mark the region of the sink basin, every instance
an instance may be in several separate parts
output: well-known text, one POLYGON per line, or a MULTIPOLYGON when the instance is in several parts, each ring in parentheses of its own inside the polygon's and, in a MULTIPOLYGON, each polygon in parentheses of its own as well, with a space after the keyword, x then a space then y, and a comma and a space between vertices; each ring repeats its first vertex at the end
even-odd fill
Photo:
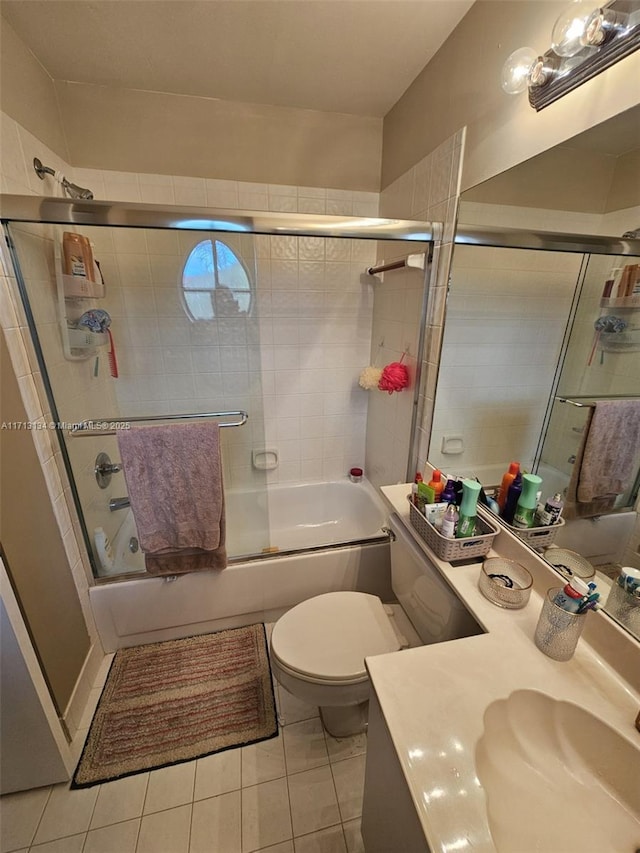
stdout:
POLYGON ((581 707, 534 690, 514 691, 509 697, 492 703, 485 712, 483 733, 476 750, 477 777, 485 792, 489 825, 497 850, 518 853, 572 853, 603 852, 632 853, 640 849, 640 733, 637 744, 623 736, 600 719, 581 707))

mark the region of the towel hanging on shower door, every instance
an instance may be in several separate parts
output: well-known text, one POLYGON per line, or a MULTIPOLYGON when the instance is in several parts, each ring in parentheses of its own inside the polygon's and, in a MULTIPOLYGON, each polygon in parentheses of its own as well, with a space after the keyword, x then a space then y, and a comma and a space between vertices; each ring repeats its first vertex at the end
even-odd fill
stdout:
POLYGON ((151 574, 168 575, 213 569, 223 569, 227 564, 225 541, 226 525, 218 424, 210 421, 186 424, 168 424, 136 427, 118 432, 118 443, 130 500, 147 571, 151 574))

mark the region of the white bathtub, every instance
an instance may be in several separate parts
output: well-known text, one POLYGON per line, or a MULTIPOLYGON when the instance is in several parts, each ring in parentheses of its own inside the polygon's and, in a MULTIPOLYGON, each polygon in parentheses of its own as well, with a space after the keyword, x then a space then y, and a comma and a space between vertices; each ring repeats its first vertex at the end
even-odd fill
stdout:
MULTIPOLYGON (((105 652, 117 648, 185 636, 277 618, 286 609, 314 595, 335 590, 357 590, 378 595, 385 601, 392 600, 388 539, 381 539, 388 512, 374 488, 366 481, 356 484, 346 481, 271 487, 267 498, 243 492, 227 495, 228 546, 230 555, 246 549, 244 545, 252 531, 252 518, 264 519, 268 501, 270 545, 284 552, 302 548, 319 548, 311 553, 275 555, 258 559, 235 559, 225 570, 181 575, 174 580, 146 577, 121 579, 95 585, 88 593, 105 652)), ((136 536, 133 518, 128 514, 114 540, 116 573, 144 571, 142 553, 133 554, 127 549, 131 536, 136 536)), ((261 534, 257 544, 265 541, 261 534)))

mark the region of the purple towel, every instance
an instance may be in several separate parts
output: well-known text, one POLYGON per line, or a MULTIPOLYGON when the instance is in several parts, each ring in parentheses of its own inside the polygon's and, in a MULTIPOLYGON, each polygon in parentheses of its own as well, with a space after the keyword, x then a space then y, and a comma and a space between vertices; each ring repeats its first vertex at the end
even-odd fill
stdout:
POLYGON ((118 443, 131 505, 147 570, 153 574, 172 574, 211 569, 220 569, 226 566, 224 498, 218 424, 214 422, 198 422, 189 424, 172 424, 140 427, 118 432, 118 443))
POLYGON ((628 399, 613 400, 597 400, 587 429, 577 483, 577 499, 582 503, 614 497, 628 490, 637 467, 637 461, 640 450, 640 400, 628 399))

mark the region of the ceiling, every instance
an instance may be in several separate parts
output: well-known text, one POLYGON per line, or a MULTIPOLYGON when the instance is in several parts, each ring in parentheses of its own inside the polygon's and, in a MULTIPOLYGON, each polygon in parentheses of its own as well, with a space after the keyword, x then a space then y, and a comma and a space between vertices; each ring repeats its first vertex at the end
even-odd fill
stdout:
POLYGON ((262 104, 381 117, 389 111, 470 8, 474 0, 0 0, 2 13, 53 79, 262 104))

